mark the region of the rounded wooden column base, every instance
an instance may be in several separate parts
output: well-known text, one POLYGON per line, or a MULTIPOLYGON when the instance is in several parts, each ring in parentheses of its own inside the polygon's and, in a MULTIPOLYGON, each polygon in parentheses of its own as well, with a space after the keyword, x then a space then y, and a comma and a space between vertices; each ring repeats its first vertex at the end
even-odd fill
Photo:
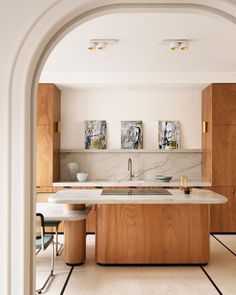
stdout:
POLYGON ((73 263, 66 263, 67 266, 79 266, 84 264, 84 262, 80 262, 82 263, 75 263, 77 264, 73 263))
POLYGON ((65 239, 64 254, 65 263, 68 265, 76 266, 82 264, 86 259, 86 219, 78 221, 65 221, 64 224, 65 239))

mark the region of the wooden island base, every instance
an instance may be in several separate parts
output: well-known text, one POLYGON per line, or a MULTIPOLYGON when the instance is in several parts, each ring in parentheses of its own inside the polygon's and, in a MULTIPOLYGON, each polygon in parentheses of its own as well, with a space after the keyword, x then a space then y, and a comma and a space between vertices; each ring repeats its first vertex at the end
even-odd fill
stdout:
MULTIPOLYGON (((64 240, 64 259, 66 264, 68 265, 72 265, 77 266, 83 264, 86 259, 86 219, 82 219, 84 220, 72 221, 65 221, 64 224, 64 235, 65 233, 64 240)), ((76 210, 83 210, 85 209, 85 205, 72 204, 68 204, 66 205, 65 206, 65 210, 71 211, 76 210)))
POLYGON ((209 205, 190 204, 144 205, 116 204, 118 205, 97 205, 96 251, 96 261, 100 264, 200 264, 207 264, 209 260, 209 243, 210 239, 209 216, 209 205))

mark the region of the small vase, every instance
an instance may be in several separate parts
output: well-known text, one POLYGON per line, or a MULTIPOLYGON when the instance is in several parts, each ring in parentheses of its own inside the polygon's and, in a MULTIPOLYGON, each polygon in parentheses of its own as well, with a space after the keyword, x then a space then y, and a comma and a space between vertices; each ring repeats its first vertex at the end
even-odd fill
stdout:
POLYGON ((67 166, 68 171, 70 180, 73 181, 77 181, 78 165, 76 162, 70 162, 72 163, 68 163, 67 166))

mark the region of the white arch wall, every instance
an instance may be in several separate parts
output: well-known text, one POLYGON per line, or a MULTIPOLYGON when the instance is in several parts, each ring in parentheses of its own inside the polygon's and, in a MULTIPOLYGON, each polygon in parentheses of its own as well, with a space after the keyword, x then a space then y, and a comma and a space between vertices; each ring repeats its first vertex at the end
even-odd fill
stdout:
MULTIPOLYGON (((32 179, 33 175, 31 154, 32 148, 33 120, 32 122, 33 107, 31 103, 31 86, 36 64, 40 57, 46 45, 58 30, 62 26, 83 12, 86 19, 86 11, 104 5, 117 4, 123 1, 67 0, 58 0, 38 1, 26 0, 22 1, 12 0, 2 0, 0 6, 0 34, 1 38, 0 57, 0 139, 0 201, 0 220, 1 232, 0 255, 0 294, 5 295, 17 294, 22 295, 32 294, 33 282, 33 250, 31 246, 32 234, 31 230, 33 201, 32 179)), ((171 3, 169 7, 161 7, 162 10, 171 9, 181 9, 181 11, 195 11, 199 13, 210 13, 223 14, 235 23, 236 13, 236 6, 232 1, 214 0, 207 1, 208 8, 205 0, 182 1, 174 0, 165 2, 171 3), (202 5, 190 8, 189 4, 202 5), (186 3, 179 6, 178 3, 186 3)), ((123 11, 124 7, 107 8, 107 13, 113 9, 123 11)), ((99 8, 94 14, 104 13, 105 9, 99 8)), ((157 4, 164 1, 151 1, 153 6, 149 9, 154 9, 153 3, 157 4)), ((129 1, 134 4, 148 1, 129 1)), ((140 6, 141 11, 145 8, 140 6)))

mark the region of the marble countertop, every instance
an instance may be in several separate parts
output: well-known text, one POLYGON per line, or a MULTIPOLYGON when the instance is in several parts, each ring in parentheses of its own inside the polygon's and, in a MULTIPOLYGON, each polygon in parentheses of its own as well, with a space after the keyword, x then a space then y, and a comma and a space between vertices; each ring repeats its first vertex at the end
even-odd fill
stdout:
MULTIPOLYGON (((128 181, 124 180, 120 181, 116 180, 106 180, 102 181, 94 180, 87 180, 89 181, 81 182, 55 182, 54 181, 53 186, 58 187, 127 187, 131 186, 142 187, 173 187, 179 187, 180 185, 180 181, 177 181, 163 182, 152 180, 138 180, 128 181)), ((188 186, 193 187, 210 187, 212 183, 200 181, 193 181, 189 180, 188 182, 188 186)))
POLYGON ((222 204, 227 202, 227 198, 221 195, 216 193, 209 190, 202 189, 198 189, 196 193, 187 195, 182 191, 178 189, 171 189, 167 190, 172 194, 170 195, 102 195, 102 190, 86 190, 72 189, 70 190, 62 190, 49 197, 49 202, 56 203, 87 204, 222 204))
POLYGON ((91 205, 87 205, 85 210, 77 210, 69 211, 64 209, 64 204, 59 203, 59 204, 44 202, 46 203, 37 203, 36 206, 36 212, 38 213, 42 213, 44 216, 45 221, 76 221, 86 219, 90 211, 92 206, 91 205))

